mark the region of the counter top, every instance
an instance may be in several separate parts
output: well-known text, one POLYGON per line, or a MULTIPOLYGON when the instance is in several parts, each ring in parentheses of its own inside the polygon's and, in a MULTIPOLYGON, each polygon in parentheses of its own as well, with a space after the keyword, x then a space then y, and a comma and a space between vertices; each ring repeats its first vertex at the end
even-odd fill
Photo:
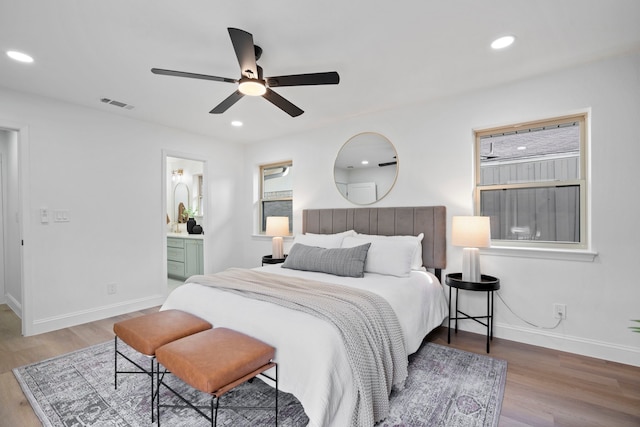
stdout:
POLYGON ((186 233, 167 233, 167 237, 176 238, 191 239, 200 240, 204 240, 204 235, 202 234, 189 234, 185 232, 186 233))

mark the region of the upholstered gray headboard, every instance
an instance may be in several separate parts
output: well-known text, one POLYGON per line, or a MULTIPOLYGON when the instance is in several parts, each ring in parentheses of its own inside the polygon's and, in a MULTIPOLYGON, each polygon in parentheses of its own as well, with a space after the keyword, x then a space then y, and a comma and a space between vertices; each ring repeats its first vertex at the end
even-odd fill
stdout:
POLYGON ((424 232, 423 247, 423 263, 425 267, 440 270, 446 268, 446 208, 442 206, 427 206, 423 207, 358 208, 336 209, 313 209, 303 210, 303 233, 330 234, 353 229, 357 232, 367 234, 390 235, 417 235, 424 232))

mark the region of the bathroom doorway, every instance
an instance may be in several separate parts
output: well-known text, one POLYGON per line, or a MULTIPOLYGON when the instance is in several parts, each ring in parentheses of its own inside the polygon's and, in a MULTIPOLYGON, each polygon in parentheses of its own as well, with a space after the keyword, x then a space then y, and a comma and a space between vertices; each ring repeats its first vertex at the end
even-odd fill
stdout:
POLYGON ((191 155, 166 151, 164 155, 163 180, 165 208, 163 214, 165 226, 164 233, 166 243, 165 247, 167 271, 167 285, 168 293, 183 284, 186 279, 191 275, 204 273, 204 261, 206 225, 208 211, 207 206, 206 188, 207 164, 206 160, 191 155))

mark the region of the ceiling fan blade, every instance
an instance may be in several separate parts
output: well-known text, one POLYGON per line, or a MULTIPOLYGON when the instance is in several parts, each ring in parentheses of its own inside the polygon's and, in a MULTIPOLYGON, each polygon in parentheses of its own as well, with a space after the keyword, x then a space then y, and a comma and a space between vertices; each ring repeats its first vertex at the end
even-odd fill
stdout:
POLYGON ((256 60, 254 44, 252 34, 242 30, 234 28, 227 28, 240 66, 242 75, 251 78, 258 78, 258 74, 256 60))
POLYGON ((160 75, 166 75, 170 76, 183 77, 199 79, 217 81, 222 82, 235 83, 239 80, 222 77, 207 75, 186 72, 170 70, 153 68, 151 70, 152 73, 160 75))
POLYGON ((291 86, 314 85, 321 85, 338 84, 340 80, 339 74, 336 72, 323 72, 319 73, 314 73, 293 75, 270 77, 266 78, 267 86, 274 87, 291 86))
POLYGON ((263 97, 276 106, 287 113, 292 117, 297 117, 305 112, 275 92, 268 88, 263 97))
POLYGON ((242 93, 237 90, 233 93, 214 108, 209 112, 212 114, 222 114, 244 96, 242 93))

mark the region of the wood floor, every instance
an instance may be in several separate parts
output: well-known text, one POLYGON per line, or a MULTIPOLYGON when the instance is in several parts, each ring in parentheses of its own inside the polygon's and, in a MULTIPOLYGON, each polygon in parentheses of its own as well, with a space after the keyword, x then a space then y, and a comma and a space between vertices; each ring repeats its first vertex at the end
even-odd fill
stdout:
MULTIPOLYGON (((537 347, 495 338, 492 344, 490 355, 508 361, 508 369, 506 387, 499 426, 572 426, 581 427, 598 426, 607 427, 640 426, 640 368, 537 347)), ((20 319, 5 305, 0 305, 0 426, 13 426, 28 427, 41 425, 22 392, 12 373, 13 368, 45 359, 108 340, 113 338, 112 326, 114 322, 158 310, 151 309, 31 337, 20 337, 20 319)), ((452 340, 451 346, 464 350, 484 354, 485 336, 460 331, 452 340)), ((447 346, 447 328, 440 328, 432 333, 427 340, 447 346)))

